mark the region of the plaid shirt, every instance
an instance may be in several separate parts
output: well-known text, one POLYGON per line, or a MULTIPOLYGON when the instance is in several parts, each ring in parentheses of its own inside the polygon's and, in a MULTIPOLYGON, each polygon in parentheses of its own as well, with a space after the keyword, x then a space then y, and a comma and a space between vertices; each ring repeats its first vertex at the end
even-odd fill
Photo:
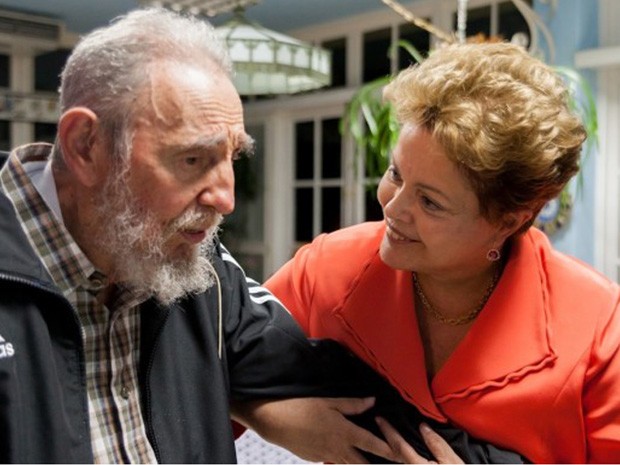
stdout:
POLYGON ((81 250, 63 224, 40 196, 24 168, 28 162, 46 162, 51 150, 50 144, 32 144, 15 149, 0 174, 0 185, 13 204, 28 239, 61 292, 72 305, 80 322, 83 341, 92 449, 96 463, 156 463, 155 454, 148 440, 141 412, 137 370, 140 344, 140 304, 147 298, 122 287, 112 287, 111 295, 104 292, 108 287, 105 276, 97 270, 81 250), (103 303, 104 295, 109 305, 103 303))

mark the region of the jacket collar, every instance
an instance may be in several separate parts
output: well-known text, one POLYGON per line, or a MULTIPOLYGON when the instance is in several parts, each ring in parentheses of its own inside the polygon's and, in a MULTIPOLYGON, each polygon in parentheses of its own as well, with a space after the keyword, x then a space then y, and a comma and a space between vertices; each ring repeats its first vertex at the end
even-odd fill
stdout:
POLYGON ((438 405, 452 399, 464 397, 484 389, 495 389, 551 364, 556 357, 551 344, 548 323, 549 310, 546 279, 541 261, 548 244, 542 233, 533 230, 515 241, 510 258, 498 285, 471 329, 433 380, 430 388, 427 381, 423 351, 417 320, 415 316, 411 273, 386 267, 376 253, 337 313, 354 339, 364 349, 371 364, 396 386, 403 396, 428 416, 441 420, 445 419, 438 405))
POLYGON ((47 285, 54 285, 51 279, 40 260, 30 246, 30 244, 18 221, 12 203, 0 189, 0 234, 2 246, 0 249, 0 274, 2 274, 20 279, 25 279, 47 285))

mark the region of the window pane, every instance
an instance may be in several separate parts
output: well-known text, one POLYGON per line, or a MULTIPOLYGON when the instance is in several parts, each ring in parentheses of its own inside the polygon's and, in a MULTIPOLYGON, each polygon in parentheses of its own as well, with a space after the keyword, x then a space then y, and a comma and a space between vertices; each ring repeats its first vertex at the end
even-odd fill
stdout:
POLYGON ((295 129, 296 179, 312 179, 314 176, 314 121, 297 123, 295 129))
POLYGON ((45 142, 54 143, 55 138, 56 134, 56 124, 45 123, 41 123, 37 122, 34 126, 34 140, 38 142, 45 142))
POLYGON ((10 121, 0 120, 0 150, 7 151, 11 151, 10 128, 10 121))
POLYGON ((390 61, 388 53, 391 42, 391 30, 388 28, 368 32, 363 35, 363 82, 368 82, 380 77, 383 77, 390 74, 390 61))
MULTIPOLYGON (((510 40, 515 33, 520 32, 525 32, 529 36, 529 29, 525 20, 519 11, 512 2, 508 1, 500 4, 499 7, 499 33, 505 40, 510 40)), ((531 1, 527 2, 531 5, 531 1)))
MULTIPOLYGON (((410 23, 406 23, 399 27, 399 38, 408 42, 424 57, 426 57, 430 48, 430 34, 426 31, 410 23)), ((404 69, 412 64, 416 63, 415 59, 409 54, 409 52, 401 47, 398 48, 398 69, 404 69)))
POLYGON ((263 275, 264 271, 263 264, 263 256, 259 254, 251 254, 239 252, 232 252, 235 258, 244 270, 247 276, 259 282, 263 281, 265 277, 263 275))
POLYGON ((343 87, 346 86, 346 38, 340 38, 322 43, 322 47, 331 51, 332 53, 332 62, 331 66, 332 76, 332 80, 329 88, 343 87))
POLYGON ((383 220, 383 215, 381 207, 377 197, 377 190, 376 186, 371 187, 373 188, 367 187, 365 193, 365 210, 366 208, 365 219, 368 221, 383 220))
POLYGON ((35 59, 35 90, 44 91, 56 92, 60 84, 60 75, 70 51, 71 50, 62 49, 38 55, 35 59))
POLYGON ((0 87, 10 87, 10 59, 8 55, 0 54, 0 87))
POLYGON ((322 223, 321 232, 330 232, 339 229, 341 225, 341 187, 327 187, 322 189, 322 223))
POLYGON ((263 223, 264 201, 263 197, 264 167, 264 127, 260 125, 246 127, 247 132, 255 139, 255 153, 249 157, 242 157, 234 163, 235 183, 235 210, 224 219, 222 239, 224 243, 229 245, 231 251, 235 252, 235 241, 254 241, 259 242, 263 240, 263 223))
POLYGON ((327 119, 322 121, 322 178, 341 178, 341 135, 339 129, 339 118, 335 118, 333 119, 327 119))
POLYGON ((297 188, 295 194, 295 240, 298 242, 310 242, 313 237, 313 188, 297 188))
MULTIPOLYGON (((466 32, 466 36, 469 37, 479 34, 483 34, 485 37, 489 37, 490 33, 491 19, 491 7, 489 6, 470 9, 468 9, 467 13, 466 32)), ((456 32, 457 26, 457 16, 455 12, 453 16, 453 28, 456 32)))

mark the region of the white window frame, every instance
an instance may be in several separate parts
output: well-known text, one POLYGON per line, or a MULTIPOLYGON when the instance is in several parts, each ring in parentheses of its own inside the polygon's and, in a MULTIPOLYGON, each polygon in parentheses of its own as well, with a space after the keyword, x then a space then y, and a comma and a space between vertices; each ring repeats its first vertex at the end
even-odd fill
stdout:
POLYGON ((620 31, 617 26, 617 19, 620 15, 620 3, 616 0, 599 0, 599 38, 600 48, 576 53, 575 61, 577 68, 589 68, 597 71, 597 107, 599 126, 599 152, 596 157, 595 226, 594 230, 595 244, 595 267, 613 280, 620 282, 620 138, 620 65, 620 31))

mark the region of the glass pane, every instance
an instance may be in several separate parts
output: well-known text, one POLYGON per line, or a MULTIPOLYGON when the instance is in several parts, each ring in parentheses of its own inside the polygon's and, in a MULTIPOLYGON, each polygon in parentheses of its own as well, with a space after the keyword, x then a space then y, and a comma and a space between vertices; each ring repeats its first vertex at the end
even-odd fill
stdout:
MULTIPOLYGON (((410 23, 406 23, 399 27, 399 38, 408 42, 424 57, 426 57, 430 48, 430 34, 426 31, 410 23)), ((401 47, 398 48, 398 69, 404 69, 408 67, 412 64, 416 63, 415 59, 410 55, 408 51, 401 47)))
POLYGON ((0 87, 10 87, 10 59, 8 55, 0 54, 0 87))
POLYGON ((383 220, 383 214, 382 209, 377 197, 377 187, 375 186, 370 187, 368 186, 365 192, 365 219, 368 221, 383 220))
POLYGON ((44 91, 56 92, 60 84, 60 75, 67 58, 71 51, 64 49, 58 50, 42 54, 35 57, 35 90, 44 91))
POLYGON ((242 157, 234 163, 235 181, 235 210, 225 218, 222 234, 222 241, 234 252, 236 241, 250 241, 261 242, 263 238, 264 200, 263 196, 264 188, 264 125, 246 126, 246 131, 255 139, 255 153, 249 157, 242 157))
POLYGON ((368 82, 380 77, 383 77, 390 74, 390 61, 388 53, 391 42, 391 30, 388 28, 368 32, 363 35, 363 82, 368 82))
MULTIPOLYGON (((510 40, 515 33, 520 32, 524 32, 529 36, 529 29, 525 20, 512 1, 507 1, 499 4, 499 33, 505 40, 510 40)), ((531 1, 527 2, 531 5, 531 1)))
POLYGON ((0 120, 0 150, 5 151, 11 151, 10 125, 10 121, 0 120))
POLYGON ((322 220, 321 232, 329 232, 337 230, 341 227, 341 187, 326 187, 322 189, 322 210, 321 214, 322 220))
POLYGON ((314 122, 310 121, 308 122, 303 122, 295 124, 295 140, 296 172, 296 179, 312 179, 314 175, 314 122))
POLYGON ((323 42, 322 47, 331 51, 332 53, 332 62, 331 66, 332 76, 332 80, 329 88, 343 87, 346 86, 346 39, 344 38, 323 42))
POLYGON ((313 237, 313 188, 297 188, 295 194, 295 240, 298 242, 310 242, 313 237))
MULTIPOLYGON (((470 37, 481 33, 485 38, 490 36, 491 18, 491 7, 489 6, 470 9, 467 12, 466 33, 466 37, 470 37)), ((453 19, 453 30, 457 30, 457 16, 454 12, 453 19)))
POLYGON ((339 117, 332 119, 327 119, 322 121, 322 178, 341 178, 341 147, 342 143, 339 128, 339 117))
POLYGON ((45 142, 54 143, 55 138, 56 134, 56 124, 46 123, 40 123, 38 122, 34 124, 34 140, 38 142, 45 142))

